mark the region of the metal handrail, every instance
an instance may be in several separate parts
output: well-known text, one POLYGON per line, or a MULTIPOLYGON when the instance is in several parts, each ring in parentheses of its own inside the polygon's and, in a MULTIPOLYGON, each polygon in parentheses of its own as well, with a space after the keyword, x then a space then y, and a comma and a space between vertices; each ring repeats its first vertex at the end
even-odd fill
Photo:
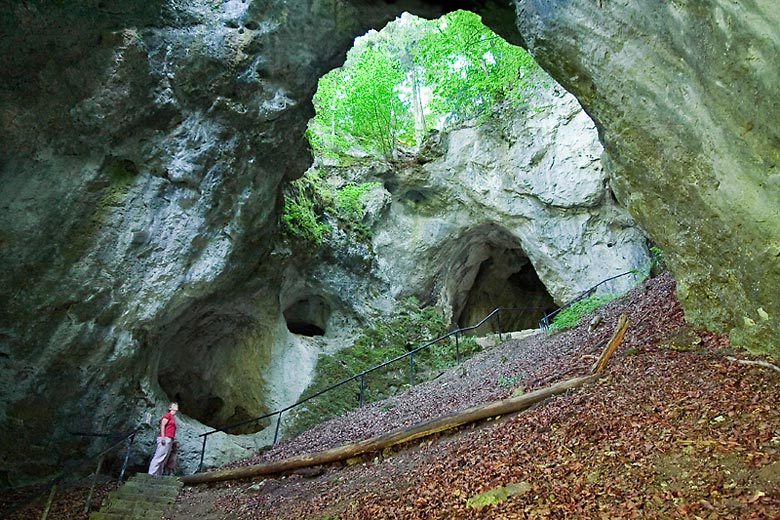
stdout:
MULTIPOLYGON (((402 360, 408 357, 410 358, 410 384, 413 384, 413 366, 412 362, 414 354, 450 337, 455 336, 456 346, 456 362, 460 363, 459 344, 459 336, 464 332, 476 329, 483 325, 494 316, 498 316, 501 311, 525 311, 544 310, 544 308, 536 307, 526 307, 522 308, 512 307, 499 307, 492 311, 476 324, 468 327, 459 328, 449 332, 399 356, 362 371, 332 385, 283 408, 261 416, 217 428, 199 435, 203 440, 200 461, 198 471, 202 470, 205 454, 205 449, 208 436, 219 432, 223 432, 275 416, 277 416, 277 422, 275 430, 273 444, 277 443, 282 414, 304 403, 321 395, 353 381, 360 379, 361 387, 359 402, 359 406, 363 406, 363 393, 365 376, 370 373, 402 360)), ((500 323, 499 319, 499 340, 501 340, 500 323)))
MULTIPOLYGON (((89 461, 101 460, 96 471, 96 475, 102 465, 102 461, 104 456, 115 449, 127 440, 130 439, 117 482, 122 482, 127 465, 130 451, 132 447, 136 434, 142 429, 143 425, 140 425, 128 432, 106 433, 97 432, 93 433, 75 432, 67 432, 73 435, 82 436, 88 436, 114 438, 118 439, 114 444, 98 453, 84 460, 79 462, 79 467, 85 466, 89 461)), ((75 469, 64 468, 51 480, 44 485, 41 490, 32 493, 11 506, 5 511, 0 512, 0 519, 6 518, 18 511, 29 505, 39 498, 47 493, 53 495, 55 488, 65 479, 76 473, 75 469)), ((89 506, 89 502, 91 502, 92 490, 90 490, 86 506, 86 512, 88 512, 89 506)))
POLYGON ((568 308, 577 302, 593 294, 599 286, 615 279, 631 274, 637 274, 637 270, 630 270, 603 280, 597 284, 583 292, 562 306, 550 313, 545 313, 539 323, 539 328, 544 331, 548 331, 550 327, 552 318, 562 311, 568 308))
MULTIPOLYGON (((460 364, 459 343, 459 337, 461 333, 470 331, 479 328, 496 315, 499 329, 498 335, 501 342, 500 311, 527 311, 540 310, 544 312, 544 308, 532 307, 497 307, 476 324, 465 328, 459 328, 392 359, 353 375, 345 379, 281 409, 261 416, 217 428, 199 435, 203 440, 200 460, 198 471, 202 470, 205 454, 206 443, 209 436, 219 432, 223 432, 275 416, 277 417, 277 423, 275 429, 273 444, 277 443, 282 414, 304 403, 321 395, 360 378, 359 406, 363 406, 364 381, 367 374, 409 357, 410 361, 410 384, 413 385, 413 358, 414 354, 435 344, 445 339, 455 336, 456 350, 456 362, 460 364)), ((554 311, 550 313, 545 313, 539 324, 539 328, 544 331, 549 330, 550 319, 566 308, 596 291, 598 287, 612 280, 631 274, 637 274, 634 269, 603 280, 554 311)))

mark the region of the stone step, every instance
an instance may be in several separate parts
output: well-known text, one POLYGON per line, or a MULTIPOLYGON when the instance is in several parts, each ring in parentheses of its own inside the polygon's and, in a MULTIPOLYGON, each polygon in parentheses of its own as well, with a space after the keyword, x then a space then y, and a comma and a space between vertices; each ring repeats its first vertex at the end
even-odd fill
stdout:
POLYGON ((139 473, 127 481, 118 489, 109 493, 100 511, 90 514, 90 520, 159 520, 168 509, 175 501, 180 489, 184 486, 177 477, 159 477, 143 473, 139 473))
POLYGON ((158 511, 139 512, 135 513, 113 512, 101 512, 90 513, 89 520, 160 520, 163 513, 158 511))
POLYGON ((176 495, 168 496, 158 494, 151 491, 137 492, 131 489, 125 489, 121 488, 108 494, 108 501, 111 502, 115 500, 127 500, 131 501, 152 503, 159 504, 171 504, 175 501, 176 495))
POLYGON ((159 476, 151 475, 147 473, 138 473, 130 478, 129 481, 140 482, 148 482, 166 484, 175 484, 181 486, 181 482, 178 477, 172 476, 159 476))
POLYGON ((169 496, 174 497, 178 495, 181 486, 177 486, 168 484, 152 484, 144 482, 128 481, 120 488, 123 490, 131 493, 148 495, 169 496))
POLYGON ((104 512, 120 513, 132 513, 150 511, 158 512, 161 515, 167 509, 167 505, 155 504, 151 504, 144 502, 142 502, 120 500, 118 501, 110 502, 103 509, 104 512))
POLYGON ((167 476, 155 476, 144 473, 140 473, 129 479, 128 482, 145 485, 176 487, 181 487, 182 484, 179 478, 167 476))

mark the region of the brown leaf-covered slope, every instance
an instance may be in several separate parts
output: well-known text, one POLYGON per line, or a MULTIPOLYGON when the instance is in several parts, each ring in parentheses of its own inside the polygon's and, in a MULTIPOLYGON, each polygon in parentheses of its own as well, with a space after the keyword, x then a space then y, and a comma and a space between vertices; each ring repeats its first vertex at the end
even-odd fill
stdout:
POLYGON ((480 403, 506 397, 519 385, 529 390, 589 371, 602 340, 609 338, 620 313, 627 313, 632 324, 602 380, 573 393, 556 397, 527 412, 474 425, 368 457, 350 466, 330 465, 314 476, 294 475, 186 489, 169 518, 294 519, 605 518, 780 518, 780 412, 778 406, 780 375, 768 369, 736 363, 725 358, 734 355, 725 337, 688 329, 675 296, 673 279, 667 274, 644 283, 626 297, 597 311, 604 317, 601 327, 590 335, 586 325, 555 335, 539 335, 488 350, 431 382, 419 385, 396 397, 330 421, 259 456, 235 464, 246 465, 339 445, 480 403), (514 491, 505 501, 469 508, 469 498, 509 484, 514 491))
MULTIPOLYGON (((769 369, 734 362, 727 357, 751 358, 730 348, 726 337, 692 330, 684 322, 670 275, 665 274, 638 287, 623 298, 596 311, 604 318, 599 328, 589 335, 586 318, 579 327, 562 333, 511 341, 481 353, 430 382, 327 422, 256 457, 232 464, 242 466, 333 447, 511 395, 519 386, 528 391, 588 372, 621 314, 627 314, 632 324, 601 379, 579 390, 555 397, 525 412, 464 427, 353 461, 353 465, 331 464, 316 471, 262 479, 185 488, 166 519, 278 519, 282 520, 365 519, 514 519, 625 518, 780 519, 780 374, 769 369), (494 504, 469 508, 469 499, 494 489, 510 489, 509 498, 494 504)), ((66 507, 55 507, 49 519, 83 519, 83 500, 65 500, 66 507)), ((39 510, 30 512, 17 518, 40 518, 39 510)))

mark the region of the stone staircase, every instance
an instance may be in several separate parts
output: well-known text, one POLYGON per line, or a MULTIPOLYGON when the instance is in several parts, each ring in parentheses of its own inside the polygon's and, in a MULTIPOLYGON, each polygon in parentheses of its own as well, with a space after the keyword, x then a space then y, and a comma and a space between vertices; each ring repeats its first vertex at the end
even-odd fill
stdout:
POLYGON ((158 477, 143 473, 138 473, 126 482, 118 489, 107 496, 99 512, 90 513, 90 520, 159 520, 174 502, 182 486, 181 481, 175 477, 158 477))

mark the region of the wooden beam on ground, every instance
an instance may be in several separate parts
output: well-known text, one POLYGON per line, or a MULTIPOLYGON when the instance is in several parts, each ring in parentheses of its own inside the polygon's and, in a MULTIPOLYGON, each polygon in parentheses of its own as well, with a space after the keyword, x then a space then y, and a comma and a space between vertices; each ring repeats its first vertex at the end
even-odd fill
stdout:
POLYGON ((297 469, 344 460, 367 453, 379 451, 392 446, 424 437, 463 425, 492 417, 521 411, 548 398, 581 386, 598 378, 597 374, 567 380, 523 395, 472 407, 453 414, 389 432, 366 440, 318 452, 290 457, 284 460, 243 467, 212 471, 181 477, 181 481, 187 485, 248 478, 276 474, 297 469))
POLYGON ((627 329, 630 324, 628 317, 624 314, 622 314, 619 319, 612 337, 599 358, 592 368, 592 372, 597 374, 603 371, 612 355, 623 338, 627 329))

